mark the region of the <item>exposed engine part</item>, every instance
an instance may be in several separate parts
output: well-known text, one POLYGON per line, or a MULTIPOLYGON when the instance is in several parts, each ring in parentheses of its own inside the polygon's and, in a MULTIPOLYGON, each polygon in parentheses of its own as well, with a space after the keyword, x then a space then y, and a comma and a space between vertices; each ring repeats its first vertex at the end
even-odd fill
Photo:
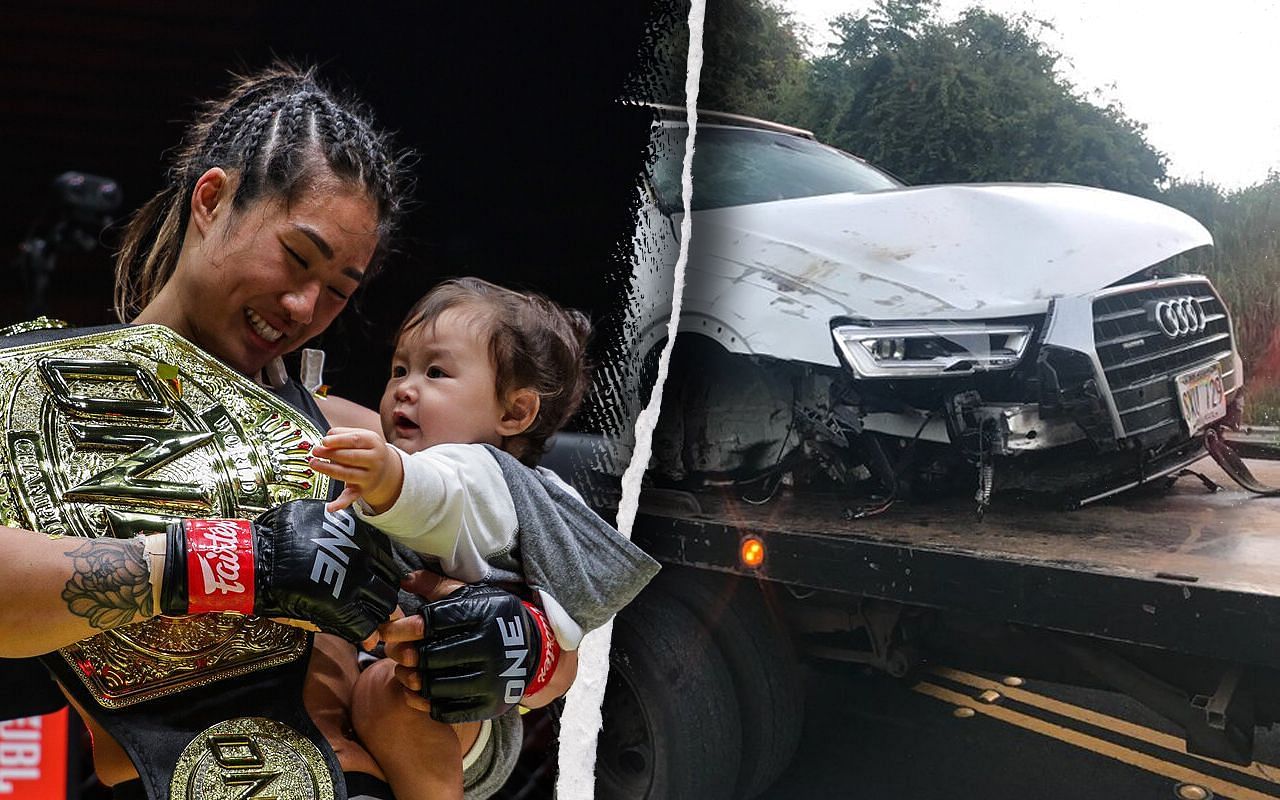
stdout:
POLYGON ((1106 404, 1094 375, 1092 362, 1086 353, 1067 348, 1046 345, 1041 347, 1037 363, 1040 392, 1039 408, 1046 417, 1074 420, 1095 446, 1105 450, 1113 450, 1117 446, 1113 427, 1106 404))
POLYGON ((798 426, 803 430, 811 433, 820 440, 828 441, 842 448, 849 446, 850 434, 855 435, 860 432, 860 428, 849 424, 832 408, 806 404, 798 398, 793 410, 798 426))
POLYGON ((991 442, 993 452, 998 455, 1010 455, 1027 451, 1050 449, 1084 439, 1085 435, 1076 422, 1070 419, 1046 419, 1041 416, 1038 404, 986 405, 978 410, 980 417, 991 420, 994 426, 991 442))
POLYGON ((1052 449, 1086 439, 1085 433, 1074 419, 1062 416, 1043 416, 1037 403, 1010 403, 988 402, 976 391, 959 392, 949 398, 947 406, 951 428, 972 453, 977 449, 974 441, 975 429, 982 429, 985 437, 984 445, 992 455, 1003 456, 1052 449))
POLYGON ((990 505, 994 488, 995 468, 988 446, 988 438, 984 430, 987 426, 987 419, 979 420, 978 433, 978 487, 975 497, 977 504, 976 512, 977 518, 981 521, 990 505))
POLYGON ((792 474, 795 482, 804 485, 820 480, 843 486, 851 486, 867 480, 873 477, 867 467, 851 458, 848 449, 821 441, 805 440, 798 452, 800 458, 793 459, 786 469, 792 474))
POLYGON ((913 409, 908 412, 873 412, 863 415, 861 419, 862 427, 867 431, 880 433, 905 439, 917 438, 941 444, 951 444, 951 439, 944 419, 925 412, 913 409))
MULTIPOLYGON (((884 486, 883 494, 893 494, 893 468, 882 452, 877 463, 866 457, 865 435, 859 418, 858 397, 843 374, 806 365, 731 355, 696 337, 690 337, 677 346, 661 418, 654 435, 652 473, 661 480, 740 484, 744 498, 753 503, 767 502, 782 485, 820 482, 853 487, 875 478, 884 486)), ((917 433, 918 423, 912 426, 911 434, 917 433)))
POLYGON ((988 462, 982 464, 979 469, 979 487, 975 496, 977 503, 976 517, 981 521, 990 505, 994 484, 994 464, 988 462))
MULTIPOLYGON (((1093 365, 1075 362, 1067 351, 1051 352, 1053 344, 1040 347, 1036 373, 979 376, 946 386, 932 381, 898 381, 876 385, 818 365, 727 353, 709 340, 693 335, 678 345, 653 446, 652 475, 661 483, 736 484, 749 502, 768 502, 782 486, 840 486, 850 494, 850 518, 874 515, 905 498, 966 493, 974 498, 979 518, 1003 494, 1033 495, 1071 508, 1179 473, 1204 455, 1201 438, 1115 439, 1114 431, 1103 438, 1102 422, 1110 423, 1102 385, 1071 371, 1093 365), (1059 382, 1070 374, 1073 389, 1059 382)), ((1250 475, 1221 452, 1227 471, 1247 485, 1250 475)), ((1078 315, 1092 320, 1092 308, 1081 306, 1078 315)), ((1251 490, 1268 493, 1255 479, 1251 490)))

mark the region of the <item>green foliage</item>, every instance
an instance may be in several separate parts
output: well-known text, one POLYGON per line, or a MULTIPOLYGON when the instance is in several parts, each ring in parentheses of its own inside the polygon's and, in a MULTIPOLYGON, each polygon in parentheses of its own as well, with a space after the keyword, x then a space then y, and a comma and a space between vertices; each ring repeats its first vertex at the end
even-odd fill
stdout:
POLYGON ((870 14, 838 16, 831 25, 838 38, 814 64, 802 126, 810 127, 825 141, 863 156, 911 183, 994 181, 1058 181, 1099 186, 1152 197, 1166 177, 1164 157, 1145 141, 1144 126, 1128 118, 1118 105, 1097 106, 1056 73, 1059 56, 1037 38, 1036 29, 1045 25, 1025 16, 1010 18, 976 8, 966 11, 955 23, 945 24, 937 18, 935 0, 881 0, 870 14))
MULTIPOLYGON (((699 106, 704 109, 724 111, 772 119, 781 119, 795 113, 810 69, 805 57, 807 45, 790 14, 773 0, 711 0, 707 4, 704 22, 703 57, 699 87, 699 106)), ((670 79, 661 102, 684 105, 684 73, 670 79)), ((663 53, 688 52, 688 28, 681 25, 676 34, 659 48, 663 53)))
MULTIPOLYGON (((868 14, 838 16, 830 23, 836 38, 821 58, 806 57, 807 43, 791 15, 772 0, 708 0, 704 25, 699 107, 761 117, 812 129, 825 141, 862 156, 911 183, 994 181, 1064 181, 1153 196, 1165 179, 1165 158, 1146 142, 1143 126, 1127 117, 1118 105, 1097 106, 1056 74, 1059 57, 1037 37, 1044 24, 1025 16, 1011 18, 974 8, 950 24, 939 20, 936 0, 880 0, 868 14)), ((683 27, 660 48, 669 60, 688 49, 687 31, 683 27)), ((683 75, 672 72, 662 101, 683 104, 683 75)))
MULTIPOLYGON (((1099 105, 1059 74, 1060 56, 1040 39, 1049 26, 1026 15, 1009 17, 973 7, 949 24, 938 17, 937 0, 879 0, 870 13, 840 15, 830 22, 835 40, 820 57, 806 57, 806 41, 789 15, 772 0, 707 0, 700 107, 752 115, 809 128, 822 140, 862 156, 911 183, 986 181, 1066 182, 1103 187, 1161 200, 1196 217, 1213 233, 1216 247, 1182 257, 1177 267, 1210 273, 1233 313, 1255 420, 1280 412, 1280 173, 1246 189, 1228 194, 1212 183, 1167 181, 1166 158, 1146 141, 1144 125, 1128 117, 1117 103, 1099 105)), ((687 50, 687 33, 666 47, 681 54, 687 50)), ((683 103, 681 84, 667 92, 666 102, 683 103)))
POLYGON ((1224 193, 1219 186, 1202 182, 1174 183, 1159 199, 1196 217, 1212 232, 1216 247, 1200 254, 1187 266, 1210 275, 1231 310, 1245 371, 1250 417, 1256 421, 1269 419, 1274 424, 1280 411, 1280 174, 1273 173, 1262 182, 1239 191, 1224 193))
POLYGON ((1199 221, 1212 231, 1217 225, 1229 213, 1228 202, 1221 187, 1216 184, 1200 181, 1185 181, 1173 180, 1158 199, 1162 202, 1185 212, 1199 221))
MULTIPOLYGON (((1039 38, 1048 25, 1025 15, 1010 17, 972 7, 950 24, 939 17, 936 0, 879 0, 869 13, 839 15, 829 23, 836 38, 822 57, 808 57, 805 36, 778 0, 707 0, 703 34, 699 107, 760 117, 810 128, 823 140, 864 157, 911 183, 998 181, 1072 182, 1153 197, 1166 182, 1166 159, 1145 140, 1145 126, 1127 116, 1117 103, 1098 105, 1058 74, 1059 56, 1039 38)), ((681 25, 660 47, 660 63, 682 64, 688 45, 688 29, 681 25)), ((658 100, 684 104, 684 71, 672 69, 658 100)))

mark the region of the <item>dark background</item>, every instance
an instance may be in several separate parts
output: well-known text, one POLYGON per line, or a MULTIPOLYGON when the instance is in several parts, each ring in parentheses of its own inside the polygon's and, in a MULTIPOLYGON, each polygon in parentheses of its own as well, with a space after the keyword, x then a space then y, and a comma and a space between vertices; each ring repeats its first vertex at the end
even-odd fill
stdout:
MULTIPOLYGON (((260 0, 212 3, 75 0, 53 3, 18 0, 0 6, 0 176, 0 326, 27 318, 26 299, 15 260, 24 239, 48 232, 56 217, 49 187, 54 177, 70 169, 110 177, 124 188, 123 218, 162 186, 166 150, 177 145, 200 100, 223 94, 231 71, 255 70, 277 56, 319 66, 322 80, 360 95, 402 146, 415 150, 417 187, 397 252, 320 343, 330 355, 326 377, 335 392, 375 407, 386 377, 392 335, 408 306, 442 277, 468 274, 539 291, 589 312, 597 322, 597 354, 616 332, 630 267, 638 179, 646 161, 651 112, 623 101, 647 98, 662 66, 652 62, 655 43, 677 21, 667 0, 487 4, 354 2, 326 3, 260 0)), ((81 326, 112 321, 112 258, 117 231, 107 230, 91 252, 62 252, 52 277, 46 313, 81 326)), ((548 719, 531 719, 529 751, 512 781, 520 791, 549 794, 548 719)))
MULTIPOLYGON (((370 404, 380 395, 394 330, 409 305, 442 277, 469 274, 544 292, 564 303, 588 310, 599 324, 598 343, 609 340, 629 272, 637 180, 646 158, 650 112, 618 100, 646 98, 659 70, 652 55, 655 41, 676 20, 665 0, 499 4, 234 2, 191 4, 74 0, 59 3, 11 2, 0 13, 0 162, 5 180, 0 218, 0 269, 6 273, 0 298, 0 325, 26 318, 23 291, 13 261, 21 241, 51 224, 48 184, 62 171, 75 170, 111 177, 123 187, 125 212, 135 209, 161 186, 165 150, 177 144, 199 101, 223 92, 231 69, 256 69, 277 56, 320 65, 323 80, 353 90, 373 108, 380 123, 417 154, 415 201, 396 254, 321 343, 330 356, 326 376, 337 393, 370 404)), ((111 321, 112 230, 92 253, 62 253, 49 292, 48 314, 82 325, 111 321)))

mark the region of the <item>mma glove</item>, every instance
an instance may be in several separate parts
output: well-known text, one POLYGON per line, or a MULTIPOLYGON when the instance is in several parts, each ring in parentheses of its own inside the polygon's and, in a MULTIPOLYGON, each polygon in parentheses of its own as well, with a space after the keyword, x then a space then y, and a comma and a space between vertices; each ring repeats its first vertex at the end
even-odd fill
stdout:
POLYGON ((354 641, 363 639, 388 618, 396 602, 399 576, 385 535, 345 511, 327 512, 323 500, 293 500, 263 513, 254 521, 235 519, 187 519, 169 524, 166 533, 166 556, 161 593, 161 612, 170 615, 227 612, 310 621, 323 631, 354 641))
POLYGON ((546 686, 554 673, 561 650, 542 610, 495 586, 466 585, 445 598, 425 605, 420 612, 424 621, 424 639, 419 645, 419 670, 422 680, 422 696, 430 701, 432 718, 445 723, 473 722, 498 717, 546 686))

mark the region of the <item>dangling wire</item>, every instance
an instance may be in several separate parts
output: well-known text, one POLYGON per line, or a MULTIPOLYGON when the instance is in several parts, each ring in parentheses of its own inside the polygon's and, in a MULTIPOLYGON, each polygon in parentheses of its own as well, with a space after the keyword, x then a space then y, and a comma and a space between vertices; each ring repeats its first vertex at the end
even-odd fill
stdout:
POLYGON ((771 501, 774 497, 783 480, 784 473, 780 468, 791 434, 795 426, 795 416, 794 409, 788 427, 780 444, 778 456, 774 464, 770 469, 769 475, 774 478, 766 496, 762 498, 752 498, 744 495, 740 499, 752 505, 763 505, 771 501))
POLYGON ((795 427, 797 413, 796 409, 798 404, 798 390, 797 381, 793 378, 792 382, 793 394, 791 407, 792 411, 787 429, 779 446, 778 456, 768 474, 775 477, 765 497, 757 499, 748 497, 744 494, 740 499, 752 505, 763 505, 771 501, 774 497, 783 480, 783 472, 780 468, 784 456, 786 452, 786 446, 795 427))

